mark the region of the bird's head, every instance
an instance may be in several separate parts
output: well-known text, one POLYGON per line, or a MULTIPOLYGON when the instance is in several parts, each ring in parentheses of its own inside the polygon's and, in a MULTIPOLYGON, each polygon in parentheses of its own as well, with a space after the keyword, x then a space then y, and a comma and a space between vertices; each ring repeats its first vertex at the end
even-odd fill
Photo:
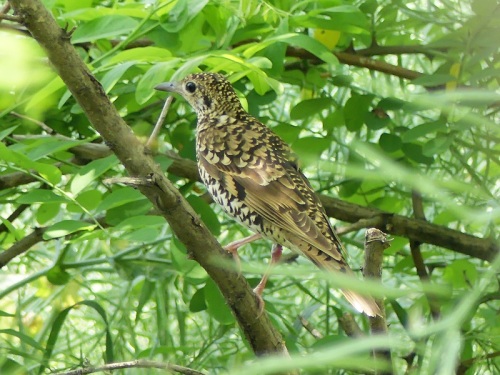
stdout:
POLYGON ((198 116, 202 116, 235 115, 244 111, 238 98, 233 88, 227 79, 220 74, 214 73, 195 73, 187 76, 179 82, 167 82, 159 84, 154 88, 157 90, 177 93, 184 97, 194 109, 198 116))

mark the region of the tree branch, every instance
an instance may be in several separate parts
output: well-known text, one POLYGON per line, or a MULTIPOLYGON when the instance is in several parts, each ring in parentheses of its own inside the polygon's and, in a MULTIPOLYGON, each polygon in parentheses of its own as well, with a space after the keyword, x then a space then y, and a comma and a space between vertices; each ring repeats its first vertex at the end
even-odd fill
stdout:
MULTIPOLYGON (((346 52, 333 52, 340 62, 349 65, 367 68, 371 70, 378 71, 387 74, 411 80, 421 77, 422 73, 411 70, 381 61, 368 58, 368 57, 346 52)), ((288 47, 286 53, 287 56, 297 57, 301 59, 306 59, 318 63, 325 63, 306 50, 294 47, 288 47)))
POLYGON ((136 360, 132 361, 111 363, 95 367, 85 367, 83 368, 65 372, 58 372, 57 375, 84 375, 99 372, 111 371, 120 369, 131 368, 153 368, 167 370, 170 372, 174 372, 185 375, 205 375, 203 372, 197 371, 183 366, 155 361, 145 360, 136 360))
POLYGON ((488 238, 480 238, 445 227, 424 221, 386 212, 376 209, 342 201, 342 200, 324 195, 319 195, 328 215, 347 222, 356 222, 363 219, 370 218, 378 218, 377 222, 371 221, 372 226, 386 233, 403 237, 413 240, 438 246, 473 257, 488 261, 492 261, 499 252, 499 247, 495 242, 488 238))
POLYGON ((224 269, 217 265, 217 260, 228 256, 193 210, 154 162, 145 148, 136 138, 107 97, 101 86, 80 58, 71 44, 69 34, 59 27, 52 16, 39 0, 11 0, 10 3, 32 35, 45 50, 51 63, 67 86, 85 113, 90 122, 106 141, 131 176, 144 177, 148 176, 151 182, 149 186, 140 187, 141 192, 150 199, 153 204, 169 223, 171 228, 187 249, 192 258, 198 261, 218 286, 235 316, 250 345, 256 354, 274 353, 288 355, 283 339, 271 323, 266 313, 259 314, 259 308, 254 293, 244 278, 239 277, 236 271, 224 269))
MULTIPOLYGON (((375 228, 369 228, 366 232, 364 245, 365 249, 363 272, 364 277, 368 279, 381 280, 382 272, 383 252, 390 246, 386 234, 375 228)), ((381 310, 382 316, 369 317, 371 331, 373 335, 386 335, 388 331, 387 328, 385 308, 384 303, 382 298, 374 299, 381 310)), ((388 350, 381 350, 373 352, 375 357, 385 360, 390 366, 391 362, 391 352, 388 350)), ((392 374, 392 371, 385 371, 381 374, 392 374)))
POLYGON ((42 236, 45 230, 40 228, 35 228, 34 231, 20 240, 15 242, 10 248, 0 253, 0 270, 13 259, 17 256, 24 253, 37 243, 43 240, 42 236))
POLYGON ((418 54, 431 55, 440 54, 444 53, 450 49, 449 47, 435 47, 423 45, 398 45, 382 46, 377 44, 363 49, 356 49, 354 53, 361 56, 393 55, 412 54, 418 54))
MULTIPOLYGON (((420 246, 420 242, 411 239, 410 244, 410 249, 411 253, 417 273, 417 274, 422 282, 426 282, 431 281, 425 265, 421 252, 420 246)), ((413 189, 412 194, 412 204, 415 218, 421 220, 426 221, 421 194, 413 189)), ((440 315, 440 308, 438 303, 436 299, 426 294, 432 317, 435 320, 439 319, 440 315)))

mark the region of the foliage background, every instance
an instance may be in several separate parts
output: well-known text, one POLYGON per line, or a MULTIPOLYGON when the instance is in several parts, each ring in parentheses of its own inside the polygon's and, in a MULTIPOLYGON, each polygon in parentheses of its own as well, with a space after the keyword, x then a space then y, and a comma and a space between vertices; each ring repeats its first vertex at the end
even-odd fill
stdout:
MULTIPOLYGON (((431 2, 367 1, 360 2, 324 1, 55 1, 44 1, 62 27, 76 28, 70 39, 136 135, 147 139, 160 112, 165 96, 152 90, 159 82, 178 79, 195 70, 220 71, 230 78, 247 108, 293 146, 317 192, 356 204, 422 220, 479 237, 497 241, 499 177, 499 4, 491 0, 431 2)), ((160 217, 151 214, 152 204, 133 188, 103 183, 104 179, 124 175, 118 160, 98 146, 103 143, 63 84, 48 65, 43 52, 20 25, 4 16, 0 26, 0 103, 2 248, 6 251, 18 246, 22 251, 0 270, 0 371, 39 372, 141 358, 170 362, 213 373, 252 373, 245 364, 255 361, 218 289, 198 264, 186 257, 186 249, 160 217)), ((498 263, 444 248, 395 236, 384 257, 384 292, 397 294, 385 304, 393 352, 394 373, 499 372, 498 263), (423 275, 440 295, 427 298, 420 290, 423 275), (418 254, 422 257, 425 275, 419 267, 418 254)), ((322 362, 333 373, 362 369, 367 362, 366 347, 357 342, 358 351, 341 351, 353 343, 342 330, 337 318, 350 308, 306 260, 281 266, 265 293, 266 309, 285 338, 290 353, 307 355, 301 366, 310 370, 322 362), (299 320, 302 315, 323 337, 311 334, 299 320)), ((184 101, 176 100, 154 148, 155 159, 165 170, 174 163, 174 153, 194 161, 194 114, 184 101)), ((222 244, 249 234, 207 202, 204 188, 183 172, 168 175, 222 244)), ((244 275, 255 285, 269 257, 269 244, 260 240, 241 251, 242 263, 252 265, 244 275)), ((343 235, 354 268, 362 263, 363 225, 343 235)), ((269 371, 275 364, 263 361, 258 372, 269 371)), ((368 330, 365 318, 355 317, 363 330, 368 330)), ((335 222, 339 229, 348 224, 335 222)))

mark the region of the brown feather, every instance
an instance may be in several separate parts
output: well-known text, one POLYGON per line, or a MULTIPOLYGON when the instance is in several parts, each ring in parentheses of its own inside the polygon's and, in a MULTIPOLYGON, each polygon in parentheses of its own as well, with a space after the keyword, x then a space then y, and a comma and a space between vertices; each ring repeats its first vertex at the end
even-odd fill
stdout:
MULTIPOLYGON (((188 76, 179 83, 160 85, 180 94, 192 105, 198 114, 197 137, 197 155, 200 175, 209 192, 225 211, 247 226, 273 241, 303 254, 319 267, 332 271, 353 274, 344 259, 342 244, 330 224, 323 207, 307 179, 298 168, 290 148, 277 135, 256 119, 245 112, 229 82, 221 75, 209 73, 201 73, 188 76)), ((355 308, 371 316, 380 315, 380 310, 372 298, 362 296, 346 289, 343 294, 355 308)))

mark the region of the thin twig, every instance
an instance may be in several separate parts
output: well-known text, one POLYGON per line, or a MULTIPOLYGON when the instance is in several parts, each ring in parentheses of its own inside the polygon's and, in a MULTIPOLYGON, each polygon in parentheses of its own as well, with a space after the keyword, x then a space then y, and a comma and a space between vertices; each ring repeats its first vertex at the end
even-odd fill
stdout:
MULTIPOLYGON (((20 204, 14 211, 6 220, 6 221, 10 223, 12 222, 20 216, 26 209, 30 207, 30 205, 28 204, 20 204)), ((0 233, 1 233, 8 230, 7 224, 3 223, 0 226, 0 233)))
POLYGON ((319 339, 323 338, 323 335, 315 328, 312 325, 306 318, 301 315, 298 316, 298 317, 302 325, 315 339, 319 339))
POLYGON ((127 368, 153 368, 166 370, 170 372, 175 372, 186 375, 205 375, 204 373, 199 371, 188 368, 183 366, 155 361, 145 360, 135 360, 131 361, 112 363, 106 364, 101 366, 93 367, 88 367, 70 371, 57 373, 57 375, 82 375, 94 373, 99 372, 110 371, 127 368))
POLYGON ((173 96, 169 96, 166 100, 163 107, 159 117, 152 132, 145 146, 149 148, 153 142, 157 137, 160 131, 166 117, 168 113, 168 111, 173 100, 173 96))
POLYGON ((337 234, 342 235, 362 229, 377 226, 381 220, 377 217, 373 217, 371 218, 361 219, 349 225, 342 227, 336 228, 337 234))
POLYGON ((14 22, 19 23, 21 23, 21 19, 20 17, 6 14, 0 13, 0 21, 5 20, 14 22))
POLYGON ((46 132, 51 135, 57 134, 56 133, 54 130, 44 123, 38 120, 37 120, 25 115, 17 113, 18 112, 10 112, 10 114, 16 117, 29 121, 34 123, 44 130, 46 132))

